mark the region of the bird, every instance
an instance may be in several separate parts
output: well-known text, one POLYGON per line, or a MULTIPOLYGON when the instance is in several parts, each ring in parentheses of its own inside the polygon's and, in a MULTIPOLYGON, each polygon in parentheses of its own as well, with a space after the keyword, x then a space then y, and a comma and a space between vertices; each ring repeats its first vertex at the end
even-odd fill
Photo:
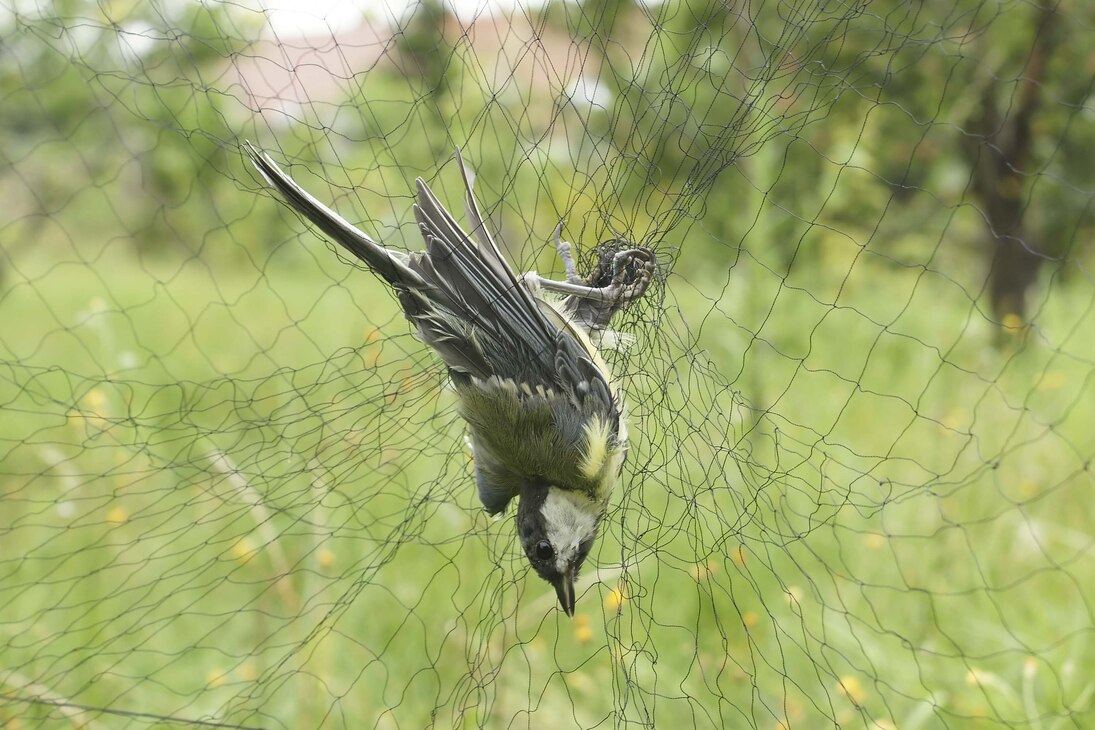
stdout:
POLYGON ((417 198, 413 211, 426 248, 413 254, 385 247, 309 194, 268 156, 246 140, 241 146, 259 173, 290 207, 317 226, 329 239, 351 253, 391 287, 419 339, 432 348, 446 367, 458 400, 458 412, 466 423, 479 500, 488 514, 498 516, 516 499, 516 534, 532 570, 554 587, 561 609, 572 619, 575 611, 575 581, 596 540, 612 494, 621 481, 628 447, 628 424, 623 394, 600 350, 620 339, 608 325, 614 315, 643 297, 656 271, 653 251, 618 238, 599 247, 600 258, 593 272, 584 277, 577 272, 570 244, 561 238, 562 221, 554 231, 555 246, 567 273, 563 282, 528 272, 518 276, 503 255, 472 193, 472 175, 457 148, 455 156, 465 191, 464 206, 471 232, 465 232, 421 177, 416 180, 417 198))

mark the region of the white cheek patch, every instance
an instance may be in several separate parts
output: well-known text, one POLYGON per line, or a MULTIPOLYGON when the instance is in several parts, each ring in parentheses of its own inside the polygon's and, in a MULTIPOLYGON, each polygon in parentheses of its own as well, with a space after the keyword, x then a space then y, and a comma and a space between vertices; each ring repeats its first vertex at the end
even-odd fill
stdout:
POLYGON ((556 550, 556 569, 563 572, 576 555, 581 542, 592 537, 595 532, 597 524, 597 509, 592 501, 582 494, 551 486, 540 512, 544 518, 547 537, 556 550))

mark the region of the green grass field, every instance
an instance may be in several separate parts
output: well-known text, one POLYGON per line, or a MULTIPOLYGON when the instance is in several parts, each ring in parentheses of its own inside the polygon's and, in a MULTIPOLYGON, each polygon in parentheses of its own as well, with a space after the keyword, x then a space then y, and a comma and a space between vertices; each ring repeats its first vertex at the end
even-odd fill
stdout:
POLYGON ((509 520, 490 521, 477 508, 469 458, 442 371, 412 336, 393 302, 369 276, 342 266, 309 236, 298 252, 278 252, 257 268, 145 262, 107 251, 93 262, 59 263, 45 252, 24 259, 0 296, 0 718, 7 727, 169 727, 143 713, 262 727, 590 727, 652 722, 662 727, 1063 728, 1095 724, 1095 543, 1090 455, 1095 450, 1090 295, 1080 286, 1054 285, 1030 326, 1016 326, 992 349, 993 327, 975 310, 963 283, 923 269, 897 269, 822 241, 827 259, 810 270, 776 277, 758 256, 707 274, 686 252, 668 283, 665 313, 644 312, 630 324, 640 342, 616 363, 625 375, 638 432, 626 489, 618 494, 571 621, 557 611, 552 591, 526 569, 509 520))

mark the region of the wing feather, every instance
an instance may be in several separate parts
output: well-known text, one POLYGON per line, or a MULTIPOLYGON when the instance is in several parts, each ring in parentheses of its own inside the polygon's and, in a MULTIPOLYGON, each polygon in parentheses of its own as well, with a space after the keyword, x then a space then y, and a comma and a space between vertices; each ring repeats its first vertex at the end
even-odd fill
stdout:
POLYGON ((245 142, 243 148, 261 174, 290 206, 309 219, 330 238, 357 257, 393 286, 406 315, 416 325, 423 340, 437 351, 450 370, 485 380, 492 378, 508 379, 530 394, 544 388, 555 389, 575 405, 574 418, 606 417, 614 428, 620 422, 606 364, 583 331, 568 318, 531 291, 506 262, 474 198, 470 176, 457 150, 469 221, 475 237, 466 234, 422 179, 417 180, 418 198, 414 211, 426 243, 426 252, 410 255, 385 248, 306 192, 265 154, 245 142))

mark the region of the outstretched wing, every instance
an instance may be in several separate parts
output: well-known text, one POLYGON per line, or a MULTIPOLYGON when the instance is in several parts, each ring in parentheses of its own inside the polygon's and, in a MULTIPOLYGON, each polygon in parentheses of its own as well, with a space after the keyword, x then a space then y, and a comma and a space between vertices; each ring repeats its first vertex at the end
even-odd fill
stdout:
POLYGON ((535 390, 538 385, 567 395, 577 412, 615 422, 617 416, 606 368, 590 342, 568 319, 533 293, 515 274, 490 234, 472 192, 470 176, 457 152, 466 195, 466 206, 476 238, 464 232, 423 180, 417 180, 418 202, 414 211, 426 244, 425 252, 408 255, 385 248, 306 192, 272 160, 245 141, 244 149, 261 174, 289 205, 314 223, 331 239, 369 266, 393 287, 408 318, 416 325, 423 340, 434 348, 456 378, 471 376, 484 381, 495 376, 535 390))
POLYGON ((418 181, 419 199, 415 212, 428 249, 424 258, 411 257, 410 267, 439 288, 449 290, 452 299, 467 305, 463 313, 478 335, 483 356, 492 364, 493 375, 535 389, 539 386, 567 394, 580 412, 615 421, 616 411, 606 366, 587 337, 560 312, 532 292, 515 274, 490 236, 473 196, 469 178, 460 160, 468 207, 478 244, 459 225, 422 180, 418 181))

